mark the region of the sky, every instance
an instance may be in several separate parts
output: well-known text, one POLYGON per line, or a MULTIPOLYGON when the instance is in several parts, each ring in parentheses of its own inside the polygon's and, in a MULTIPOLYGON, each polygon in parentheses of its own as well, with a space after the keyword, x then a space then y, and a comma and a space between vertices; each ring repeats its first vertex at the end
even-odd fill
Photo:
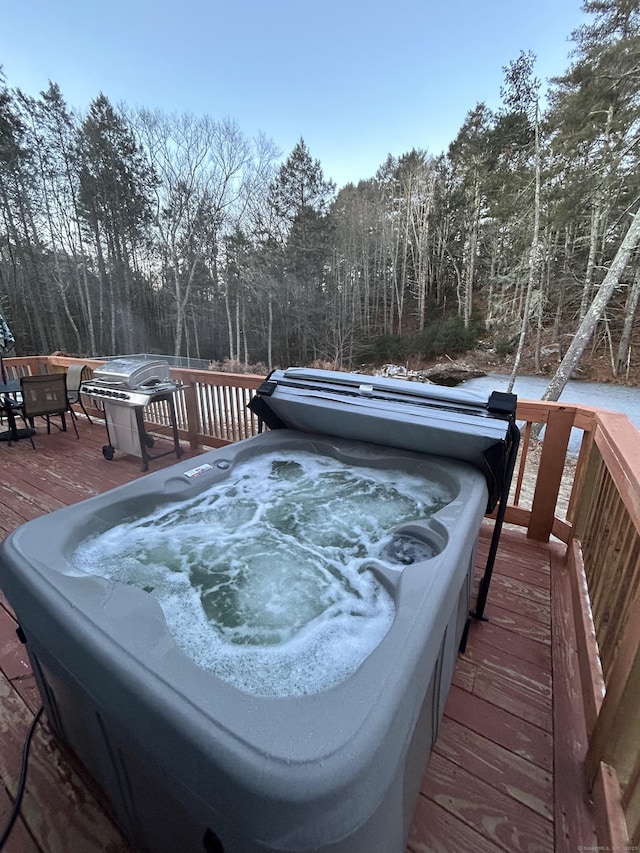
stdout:
POLYGON ((536 54, 535 74, 543 82, 568 70, 572 46, 570 35, 585 19, 581 0, 224 0, 108 0, 0 0, 0 60, 8 86, 35 96, 56 81, 69 106, 84 111, 101 91, 115 104, 234 119, 247 138, 263 135, 273 140, 284 160, 301 138, 337 186, 373 177, 390 153, 395 158, 416 148, 438 156, 454 140, 468 113, 479 101, 497 110, 506 66, 524 50, 536 54))

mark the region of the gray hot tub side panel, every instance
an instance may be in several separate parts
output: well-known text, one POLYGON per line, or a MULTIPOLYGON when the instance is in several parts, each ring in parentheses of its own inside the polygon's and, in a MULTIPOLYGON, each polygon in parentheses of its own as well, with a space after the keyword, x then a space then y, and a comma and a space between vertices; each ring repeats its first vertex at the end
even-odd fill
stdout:
MULTIPOLYGON (((232 838, 252 815, 252 849, 246 839, 228 850, 295 850, 305 832, 315 826, 318 849, 350 851, 375 847, 334 846, 342 836, 369 822, 371 836, 362 830, 363 845, 380 833, 379 819, 392 825, 391 812, 377 819, 367 803, 398 801, 410 770, 405 761, 412 741, 433 737, 415 724, 435 702, 438 718, 453 664, 444 661, 443 644, 449 644, 449 656, 455 659, 462 598, 467 602, 473 549, 486 500, 486 487, 480 474, 463 464, 407 456, 413 474, 417 464, 458 483, 457 495, 424 533, 446 538, 447 549, 426 565, 418 564, 385 575, 396 601, 397 616, 387 636, 349 679, 320 694, 279 699, 249 696, 193 664, 172 641, 157 602, 144 592, 78 573, 69 563, 74 548, 92 529, 116 522, 139 502, 151 505, 193 494, 232 471, 236 460, 264 451, 309 449, 310 437, 283 430, 212 452, 197 460, 213 466, 192 481, 184 476, 194 462, 183 462, 108 493, 29 523, 9 537, 2 548, 0 580, 22 623, 53 722, 94 772, 115 801, 120 800, 121 820, 139 825, 120 789, 126 789, 121 776, 152 768, 147 782, 172 777, 173 793, 188 815, 201 803, 200 820, 218 822, 232 838), (112 755, 126 755, 132 742, 140 751, 127 768, 112 755), (225 473, 214 464, 222 458, 232 463, 225 473), (447 670, 442 687, 433 674, 443 668, 447 670)), ((355 457, 356 464, 371 464, 376 452, 360 444, 313 437, 311 441, 319 451, 355 457)), ((405 825, 409 818, 414 803, 401 809, 405 825)))

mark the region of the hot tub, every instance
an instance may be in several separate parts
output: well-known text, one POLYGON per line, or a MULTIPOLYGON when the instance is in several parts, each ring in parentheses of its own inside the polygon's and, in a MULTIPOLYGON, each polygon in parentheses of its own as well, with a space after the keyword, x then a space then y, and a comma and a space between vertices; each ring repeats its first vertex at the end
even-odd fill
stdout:
MULTIPOLYGON (((48 717, 56 735, 74 751, 109 798, 119 825, 134 844, 153 853, 184 851, 251 853, 278 851, 342 853, 400 853, 404 850, 421 778, 438 727, 469 610, 475 548, 482 518, 491 500, 486 473, 470 462, 344 436, 312 433, 290 428, 278 429, 159 471, 99 496, 27 523, 6 539, 0 553, 0 584, 18 615, 48 717), (190 652, 174 634, 153 591, 86 573, 78 567, 78 547, 118 525, 139 524, 148 514, 190 503, 213 487, 233 491, 242 473, 270 458, 285 464, 310 454, 323 463, 331 459, 353 471, 378 472, 389 480, 404 474, 448 496, 434 510, 395 524, 372 541, 371 553, 359 554, 358 572, 373 584, 373 600, 388 599, 392 603, 381 633, 353 666, 318 684, 294 680, 295 687, 269 691, 269 663, 255 689, 190 652)), ((332 431, 340 431, 338 405, 332 431)), ((288 406, 277 405, 280 420, 288 406)))

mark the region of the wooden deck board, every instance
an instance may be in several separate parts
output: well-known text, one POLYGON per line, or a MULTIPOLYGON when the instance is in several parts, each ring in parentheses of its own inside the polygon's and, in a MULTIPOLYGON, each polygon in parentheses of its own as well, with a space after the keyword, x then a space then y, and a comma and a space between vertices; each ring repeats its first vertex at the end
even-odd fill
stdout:
MULTIPOLYGON (((5 845, 2 849, 4 853, 40 853, 41 849, 31 835, 22 818, 23 817, 19 817, 15 824, 12 832, 5 845)), ((4 827, 9 818, 13 805, 13 801, 6 790, 0 787, 0 827, 4 827)))
MULTIPOLYGON (((511 554, 509 561, 502 562, 500 573, 501 578, 510 579, 522 582, 525 586, 525 593, 531 586, 547 591, 547 598, 550 588, 550 580, 548 571, 545 571, 543 559, 534 546, 535 561, 532 561, 528 551, 511 554)), ((486 562, 489 549, 489 540, 481 539, 478 546, 478 563, 486 562)), ((491 530, 486 521, 484 526, 491 530)))
MULTIPOLYGON (((424 776, 408 844, 410 853, 493 853, 554 850, 558 802, 565 812, 578 793, 569 791, 554 797, 554 745, 553 741, 551 563, 557 556, 552 547, 529 541, 521 532, 504 530, 485 613, 489 622, 473 622, 465 655, 459 657, 438 738, 424 776)), ((103 459, 101 449, 105 441, 104 425, 79 418, 80 440, 72 433, 38 433, 34 452, 27 440, 0 450, 3 475, 0 487, 0 532, 7 533, 21 523, 59 506, 70 504, 140 476, 140 460, 117 454, 112 463, 103 459)), ((22 817, 6 849, 11 853, 55 853, 68 850, 121 852, 130 849, 63 751, 57 747, 44 719, 36 730, 22 817)), ((23 740, 39 699, 24 651, 15 634, 15 621, 10 607, 0 593, 0 776, 4 785, 0 785, 0 825, 10 806, 10 795, 15 789, 23 740)), ((488 553, 491 525, 484 523, 479 544, 477 582, 488 553)), ((174 455, 151 462, 151 471, 174 464, 174 455)), ((561 815, 561 835, 565 834, 565 816, 561 815)), ((576 837, 574 847, 588 842, 576 837)))
POLYGON ((537 636, 530 636, 528 632, 514 630, 514 624, 508 627, 496 621, 494 612, 492 611, 491 621, 474 626, 478 628, 473 636, 478 638, 481 642, 495 650, 499 650, 521 660, 526 661, 540 669, 551 674, 551 655, 549 644, 537 636))
POLYGON ((464 768, 473 775, 484 780, 507 796, 512 797, 549 820, 553 820, 553 777, 551 773, 522 758, 515 753, 481 736, 450 718, 444 717, 434 750, 441 756, 464 768))
POLYGON ((547 646, 551 645, 551 635, 548 625, 522 615, 499 605, 497 596, 492 595, 491 604, 491 618, 489 624, 502 627, 510 631, 513 636, 529 638, 547 646))
POLYGON ((508 853, 519 851, 547 853, 553 848, 553 821, 543 817, 508 794, 504 794, 498 789, 468 770, 446 759, 436 749, 432 754, 423 782, 423 796, 433 800, 451 814, 474 829, 481 831, 482 836, 508 853))
POLYGON ((503 849, 495 844, 482 834, 482 827, 478 828, 473 827, 427 797, 420 797, 416 809, 407 848, 408 853, 456 853, 470 853, 475 850, 479 853, 503 853, 503 849))
POLYGON ((485 698, 469 693, 454 685, 451 690, 445 708, 445 715, 474 732, 511 751, 534 764, 550 772, 553 768, 553 745, 552 734, 525 720, 523 714, 518 715, 493 704, 485 698))
POLYGON ((508 582, 504 583, 498 572, 494 571, 491 586, 491 593, 492 601, 503 609, 511 612, 517 620, 521 617, 538 623, 546 629, 546 635, 550 636, 551 621, 549 604, 533 600, 529 601, 522 595, 514 593, 510 588, 508 582))

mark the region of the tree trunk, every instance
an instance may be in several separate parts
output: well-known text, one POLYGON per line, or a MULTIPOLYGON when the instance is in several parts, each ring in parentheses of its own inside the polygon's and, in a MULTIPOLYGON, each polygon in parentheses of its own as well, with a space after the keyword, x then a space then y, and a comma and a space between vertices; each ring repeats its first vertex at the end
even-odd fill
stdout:
POLYGON ((577 366, 584 350, 588 343, 598 322, 617 286, 632 253, 640 241, 640 215, 637 211, 631 224, 591 305, 587 311, 581 324, 566 354, 543 395, 541 400, 557 401, 571 375, 577 366))
POLYGON ((225 289, 224 298, 225 309, 229 342, 228 347, 229 357, 232 362, 235 360, 234 341, 233 334, 233 325, 230 301, 229 298, 229 288, 228 285, 225 289))
POLYGON ((580 321, 585 317, 591 294, 594 270, 596 261, 597 246, 599 241, 601 216, 601 208, 602 202, 600 190, 592 209, 591 225, 589 243, 589 251, 581 300, 579 317, 580 321))
POLYGON ((267 366, 271 372, 273 365, 272 349, 273 331, 273 312, 272 295, 270 291, 268 294, 268 322, 267 345, 267 366))
POLYGON ((633 284, 628 296, 625 308, 625 315, 623 329, 619 344, 617 358, 615 366, 614 375, 618 375, 626 370, 631 344, 631 339, 635 315, 640 297, 640 267, 638 267, 635 274, 633 284))
MULTIPOLYGON (((585 315, 593 284, 593 275, 597 260, 599 241, 603 238, 606 228, 606 217, 603 210, 604 206, 603 190, 601 185, 597 190, 596 198, 593 204, 588 258, 579 316, 581 323, 585 315)), ((608 106, 605 133, 605 149, 609 148, 613 115, 613 105, 608 106)))
POLYGON ((474 197, 472 219, 469 238, 468 255, 468 260, 465 278, 464 303, 464 311, 463 316, 465 328, 469 328, 472 315, 473 305, 473 296, 475 272, 477 247, 478 243, 478 231, 480 215, 480 182, 477 170, 474 175, 474 197))
POLYGON ((514 385, 524 348, 530 312, 531 299, 535 280, 539 273, 541 252, 539 241, 541 166, 541 156, 539 140, 539 130, 538 111, 536 105, 535 138, 535 184, 534 207, 534 220, 532 240, 529 261, 529 273, 519 341, 512 371, 507 388, 508 393, 512 391, 514 385))
POLYGON ((236 361, 240 362, 241 333, 240 320, 240 296, 239 291, 236 296, 235 313, 236 341, 236 361))

